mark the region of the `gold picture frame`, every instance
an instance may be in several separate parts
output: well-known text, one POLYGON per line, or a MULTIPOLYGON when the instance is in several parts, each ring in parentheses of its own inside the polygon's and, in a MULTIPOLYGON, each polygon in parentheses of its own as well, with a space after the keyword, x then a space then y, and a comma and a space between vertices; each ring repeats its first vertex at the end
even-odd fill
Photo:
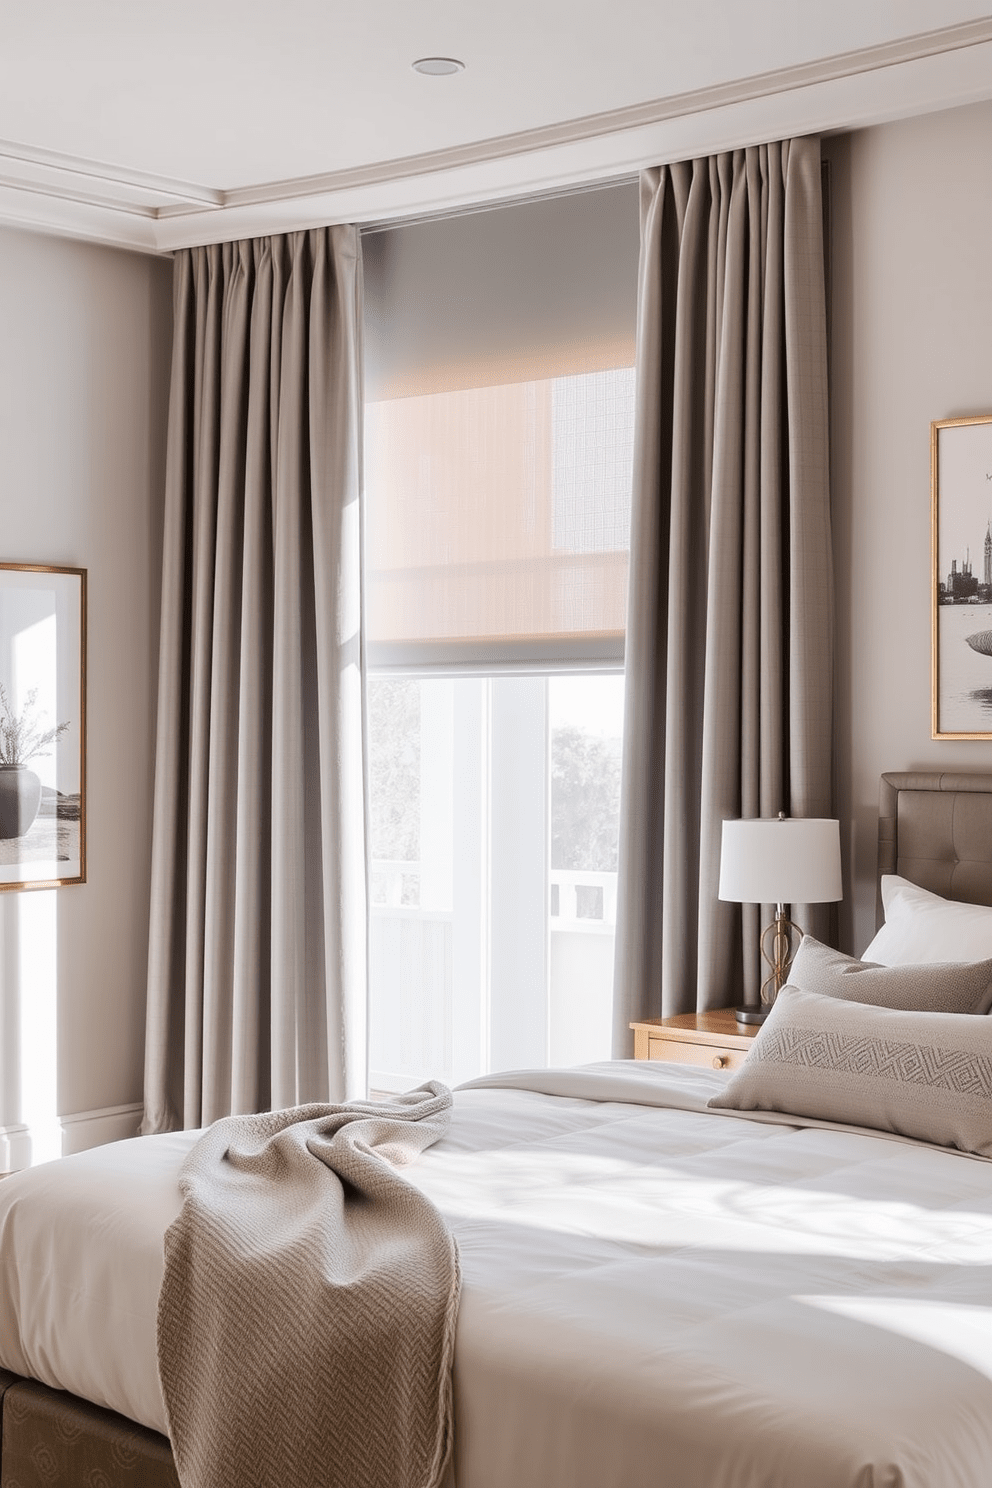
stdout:
POLYGON ((53 565, 0 562, 0 891, 51 888, 86 882, 86 569, 53 565))
POLYGON ((934 421, 931 425, 932 563, 932 735, 935 740, 992 740, 992 414, 934 421))

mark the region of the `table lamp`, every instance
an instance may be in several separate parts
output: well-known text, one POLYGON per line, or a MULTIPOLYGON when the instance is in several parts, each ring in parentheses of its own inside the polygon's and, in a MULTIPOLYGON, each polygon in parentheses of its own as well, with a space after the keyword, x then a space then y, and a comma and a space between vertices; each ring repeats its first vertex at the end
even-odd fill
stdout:
POLYGON ((781 812, 778 818, 729 820, 723 821, 720 877, 718 895, 721 900, 743 903, 777 904, 775 920, 763 930, 760 940, 761 954, 772 970, 761 987, 761 1008, 737 1008, 737 1023, 761 1023, 787 976, 803 930, 784 915, 784 905, 834 902, 843 898, 839 828, 838 820, 787 818, 781 812))

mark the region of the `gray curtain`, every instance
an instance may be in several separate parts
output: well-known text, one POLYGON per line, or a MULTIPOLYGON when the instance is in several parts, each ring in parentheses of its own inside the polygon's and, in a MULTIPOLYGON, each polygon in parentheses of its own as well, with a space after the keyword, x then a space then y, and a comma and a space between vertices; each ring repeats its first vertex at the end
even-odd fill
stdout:
MULTIPOLYGON (((819 140, 806 138, 648 170, 642 176, 636 421, 615 997, 615 1053, 630 1053, 629 1020, 757 1001, 760 982, 759 930, 772 911, 717 901, 721 821, 736 816, 830 816, 832 796, 833 589, 828 476, 828 412, 823 223, 819 140)), ((824 935, 824 908, 793 906, 805 928, 824 935)))
POLYGON ((356 228, 333 228, 183 251, 175 261, 173 358, 168 442, 145 1074, 145 1132, 197 1126, 227 1115, 365 1093, 366 921, 363 690, 360 644, 361 574, 361 257, 356 228))

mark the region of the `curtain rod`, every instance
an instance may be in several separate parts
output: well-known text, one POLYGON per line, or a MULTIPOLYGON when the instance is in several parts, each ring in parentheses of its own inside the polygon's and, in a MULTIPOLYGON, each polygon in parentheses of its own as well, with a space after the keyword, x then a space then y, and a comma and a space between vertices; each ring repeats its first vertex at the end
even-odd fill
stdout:
POLYGON ((513 207, 560 199, 637 183, 640 177, 634 173, 595 182, 585 183, 488 201, 383 220, 360 225, 360 235, 364 237, 402 227, 417 226, 513 207))

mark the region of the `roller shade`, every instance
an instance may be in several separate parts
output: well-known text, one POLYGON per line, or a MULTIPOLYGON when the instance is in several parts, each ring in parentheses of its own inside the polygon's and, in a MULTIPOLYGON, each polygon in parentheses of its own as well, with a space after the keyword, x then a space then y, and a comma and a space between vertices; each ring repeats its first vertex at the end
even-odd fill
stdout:
POLYGON ((633 374, 638 234, 636 188, 625 186, 428 225, 396 229, 365 240, 367 357, 366 452, 366 597, 368 652, 372 666, 498 667, 623 658, 633 427, 633 374))

